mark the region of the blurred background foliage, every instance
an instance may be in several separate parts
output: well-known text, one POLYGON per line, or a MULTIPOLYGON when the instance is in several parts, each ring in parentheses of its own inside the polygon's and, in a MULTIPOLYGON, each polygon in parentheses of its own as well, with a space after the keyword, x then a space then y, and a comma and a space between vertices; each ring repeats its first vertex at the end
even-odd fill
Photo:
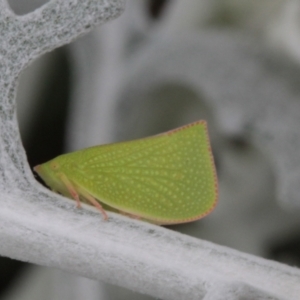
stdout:
MULTIPOLYGON (((146 94, 141 94, 141 100, 116 102, 115 106, 117 126, 109 138, 102 138, 107 142, 144 136, 157 133, 196 119, 205 118, 210 121, 213 149, 221 182, 220 207, 211 220, 178 226, 169 227, 176 230, 251 253, 292 265, 300 266, 300 231, 296 221, 280 230, 281 225, 296 217, 291 215, 275 201, 276 177, 270 158, 253 144, 246 132, 237 126, 231 113, 226 136, 218 134, 218 116, 209 105, 209 95, 203 95, 203 99, 187 86, 169 82, 146 94), (223 197, 240 199, 244 204, 240 207, 233 201, 226 204, 232 208, 230 213, 223 215, 221 211, 224 206, 221 202, 223 197), (276 213, 268 221, 268 208, 276 206, 276 213), (217 222, 218 226, 210 225, 218 218, 224 220, 217 222), (153 119, 152 123, 143 123, 146 118, 153 119), (256 201, 265 203, 261 207, 256 201), (238 224, 244 224, 237 231, 238 224), (272 224, 280 224, 271 229, 272 224), (250 202, 255 197, 256 203, 250 202)), ((242 36, 250 36, 257 44, 261 44, 284 65, 289 65, 298 70, 300 58, 300 1, 262 0, 195 0, 181 1, 181 5, 176 0, 128 0, 128 10, 132 10, 136 15, 127 27, 127 41, 129 45, 121 55, 127 65, 140 58, 142 53, 161 32, 176 35, 176 32, 194 32, 214 29, 237 32, 242 36), (143 6, 138 10, 134 11, 136 6, 143 6)), ((76 66, 76 46, 71 44, 47 54, 31 65, 21 76, 18 98, 18 116, 23 143, 31 166, 43 162, 71 149, 73 136, 70 128, 77 118, 72 111, 72 100, 77 97, 78 70, 76 66)), ((13 295, 33 267, 24 263, 0 257, 0 299, 21 299, 13 295)), ((23 15, 41 6, 47 0, 10 0, 9 3, 16 14, 23 15)), ((133 299, 131 294, 111 286, 106 293, 113 299, 133 299)), ((105 117, 103 113, 99 113, 99 118, 105 117)), ((297 79, 290 77, 290 83, 297 79)), ((278 71, 275 64, 273 73, 278 71)), ((88 117, 83 122, 90 122, 88 117)), ((127 82, 124 80, 125 92, 127 82)), ((108 131, 113 129, 100 128, 108 131)))

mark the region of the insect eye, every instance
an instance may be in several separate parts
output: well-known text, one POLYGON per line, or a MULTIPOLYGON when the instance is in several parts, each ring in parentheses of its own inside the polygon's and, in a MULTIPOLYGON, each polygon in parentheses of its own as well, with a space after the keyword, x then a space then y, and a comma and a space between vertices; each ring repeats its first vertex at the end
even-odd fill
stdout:
POLYGON ((56 162, 52 162, 50 166, 52 170, 57 170, 59 167, 58 163, 56 162))

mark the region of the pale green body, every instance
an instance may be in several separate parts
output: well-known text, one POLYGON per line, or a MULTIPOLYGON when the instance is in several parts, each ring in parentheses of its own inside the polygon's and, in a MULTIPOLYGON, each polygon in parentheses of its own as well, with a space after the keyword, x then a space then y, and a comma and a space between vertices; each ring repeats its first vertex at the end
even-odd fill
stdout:
POLYGON ((215 207, 217 200, 217 179, 205 121, 199 121, 162 134, 147 138, 126 142, 97 146, 59 156, 52 160, 34 168, 45 182, 55 191, 72 198, 70 190, 74 190, 83 198, 89 194, 103 204, 105 209, 113 209, 158 224, 172 224, 188 222, 198 219, 206 215, 215 207), (66 179, 70 187, 66 188, 66 179))

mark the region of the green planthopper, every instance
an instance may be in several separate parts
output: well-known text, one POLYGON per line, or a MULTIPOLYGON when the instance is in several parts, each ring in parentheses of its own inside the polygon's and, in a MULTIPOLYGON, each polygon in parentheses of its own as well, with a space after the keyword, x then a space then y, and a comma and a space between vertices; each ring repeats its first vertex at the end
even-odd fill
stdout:
POLYGON ((119 212, 129 216, 160 225, 175 224, 189 222, 199 219, 211 212, 216 205, 218 196, 217 178, 205 121, 198 121, 179 128, 147 138, 111 144, 96 146, 59 156, 33 168, 52 190, 65 196, 76 200, 78 208, 81 201, 93 204, 103 215, 104 219, 107 219, 106 210, 119 212))

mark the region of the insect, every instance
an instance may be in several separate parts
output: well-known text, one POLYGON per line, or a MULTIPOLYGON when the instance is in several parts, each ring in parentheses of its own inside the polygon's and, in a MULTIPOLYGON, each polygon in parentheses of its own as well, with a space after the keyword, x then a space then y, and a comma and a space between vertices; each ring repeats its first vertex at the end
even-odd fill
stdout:
POLYGON ((78 208, 81 201, 93 204, 103 215, 104 219, 107 219, 106 210, 115 211, 156 224, 162 225, 175 224, 189 222, 202 218, 213 210, 217 202, 218 193, 217 188, 217 178, 205 121, 198 121, 176 129, 150 137, 136 140, 96 146, 59 156, 33 168, 52 190, 65 196, 76 200, 78 208))

